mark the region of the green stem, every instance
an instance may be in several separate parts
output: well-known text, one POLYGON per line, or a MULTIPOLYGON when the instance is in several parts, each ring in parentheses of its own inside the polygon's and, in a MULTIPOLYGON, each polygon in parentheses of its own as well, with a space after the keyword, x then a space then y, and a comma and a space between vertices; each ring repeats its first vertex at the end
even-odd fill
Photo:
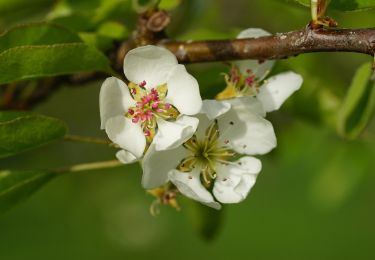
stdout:
POLYGON ((117 148, 117 145, 108 140, 99 138, 88 137, 84 136, 72 135, 66 135, 64 138, 65 141, 79 142, 84 143, 89 143, 106 145, 117 148))
POLYGON ((92 163, 79 164, 55 170, 56 173, 60 173, 77 172, 93 170, 104 169, 113 168, 118 167, 123 165, 122 163, 117 160, 111 160, 109 161, 94 162, 92 163))
POLYGON ((311 11, 312 21, 316 22, 318 19, 318 0, 311 0, 311 5, 310 3, 311 11))

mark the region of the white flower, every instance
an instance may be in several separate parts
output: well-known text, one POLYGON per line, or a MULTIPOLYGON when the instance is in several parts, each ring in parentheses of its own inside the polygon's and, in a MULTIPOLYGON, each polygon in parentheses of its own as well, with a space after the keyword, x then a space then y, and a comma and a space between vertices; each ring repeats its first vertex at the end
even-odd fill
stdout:
POLYGON ((198 123, 198 119, 189 116, 199 112, 202 105, 198 84, 195 78, 188 73, 183 65, 179 65, 175 56, 169 51, 163 48, 154 46, 145 46, 131 50, 124 59, 124 73, 129 81, 129 85, 114 77, 107 78, 102 85, 100 92, 100 105, 101 129, 105 129, 109 139, 123 149, 116 154, 117 158, 124 163, 129 163, 141 158, 152 141, 156 150, 162 150, 172 148, 182 143, 194 133, 198 123))
POLYGON ((169 180, 176 186, 181 193, 190 198, 217 209, 222 206, 218 203, 237 203, 244 200, 255 183, 256 178, 261 169, 261 161, 251 155, 266 154, 276 146, 276 137, 271 123, 264 118, 265 112, 261 103, 255 97, 241 97, 226 101, 204 100, 201 113, 197 115, 199 119, 199 125, 195 134, 183 144, 173 149, 156 152, 153 143, 142 161, 142 165, 144 173, 142 183, 146 189, 154 188, 162 185, 169 180))
MULTIPOLYGON (((253 60, 234 61, 230 74, 225 76, 227 85, 226 89, 217 95, 217 99, 222 100, 242 96, 254 96, 261 101, 266 112, 270 112, 279 109, 282 103, 297 90, 301 87, 303 80, 300 75, 290 71, 279 74, 264 80, 274 65, 275 61, 271 60, 261 61, 253 60)), ((260 28, 251 28, 243 31, 238 35, 238 38, 255 38, 272 35, 260 28)))

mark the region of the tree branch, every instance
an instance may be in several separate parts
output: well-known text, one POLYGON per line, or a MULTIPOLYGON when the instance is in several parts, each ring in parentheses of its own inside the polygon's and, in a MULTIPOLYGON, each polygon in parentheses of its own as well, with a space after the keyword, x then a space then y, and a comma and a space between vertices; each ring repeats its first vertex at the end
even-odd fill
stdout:
POLYGON ((375 28, 365 29, 311 29, 308 25, 305 29, 301 30, 277 34, 272 36, 262 37, 255 39, 220 40, 198 41, 160 41, 158 45, 165 47, 173 52, 181 63, 189 63, 253 59, 263 60, 270 59, 282 59, 306 53, 319 52, 353 52, 371 55, 375 55, 375 28))
MULTIPOLYGON (((116 47, 109 56, 114 68, 120 73, 122 73, 122 65, 124 57, 129 50, 140 45, 152 44, 162 46, 173 52, 177 57, 180 63, 194 63, 251 59, 263 60, 272 59, 283 59, 305 53, 320 52, 354 52, 375 56, 375 28, 361 29, 328 29, 322 28, 314 29, 309 26, 301 30, 277 34, 272 36, 262 37, 255 39, 212 40, 202 41, 178 41, 165 39, 166 36, 161 32, 151 32, 146 26, 148 18, 141 16, 140 20, 140 24, 137 29, 138 34, 135 38, 131 38, 116 47)), ((37 90, 33 92, 25 98, 22 91, 25 87, 26 82, 21 82, 17 85, 11 84, 0 90, 0 96, 4 100, 0 100, 0 109, 28 109, 44 100, 59 88, 63 84, 78 84, 103 79, 107 76, 100 73, 89 73, 79 76, 66 76, 42 79, 39 82, 37 90)))
POLYGON ((123 166, 124 164, 117 160, 109 160, 111 161, 106 161, 87 163, 74 165, 72 166, 60 168, 53 171, 55 173, 61 174, 64 173, 68 173, 86 171, 113 168, 123 166))

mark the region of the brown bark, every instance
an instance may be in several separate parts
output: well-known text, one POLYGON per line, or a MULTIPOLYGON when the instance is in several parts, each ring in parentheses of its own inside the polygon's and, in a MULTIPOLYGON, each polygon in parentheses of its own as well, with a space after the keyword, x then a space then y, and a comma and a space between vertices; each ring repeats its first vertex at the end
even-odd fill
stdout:
POLYGON ((268 59, 282 59, 301 54, 315 52, 353 52, 371 55, 375 55, 375 28, 367 29, 313 29, 307 27, 302 30, 276 34, 276 35, 252 39, 219 40, 203 41, 172 41, 160 42, 158 45, 166 47, 173 52, 181 63, 189 63, 251 59, 265 60, 268 59))

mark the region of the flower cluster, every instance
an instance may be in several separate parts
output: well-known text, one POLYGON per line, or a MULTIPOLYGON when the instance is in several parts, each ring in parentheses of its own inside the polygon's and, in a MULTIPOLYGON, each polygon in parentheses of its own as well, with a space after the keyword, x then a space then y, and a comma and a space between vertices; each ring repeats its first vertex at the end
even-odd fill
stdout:
MULTIPOLYGON (((122 149, 116 155, 121 162, 130 163, 139 160, 143 168, 142 186, 157 198, 157 203, 167 204, 178 208, 175 198, 177 192, 211 207, 221 209, 221 203, 237 203, 245 199, 255 183, 258 174, 261 170, 261 161, 253 156, 265 154, 276 147, 276 137, 272 124, 265 119, 266 113, 279 109, 283 102, 302 85, 302 77, 292 72, 283 73, 264 80, 273 65, 274 61, 256 61, 252 60, 233 62, 229 74, 225 74, 226 88, 216 96, 216 100, 201 100, 198 83, 186 70, 184 66, 178 64, 174 55, 167 50, 157 46, 147 46, 134 49, 127 54, 124 60, 124 73, 129 81, 128 85, 114 77, 108 78, 101 87, 100 100, 101 127, 106 130, 109 138, 122 149)), ((249 29, 242 32, 239 37, 259 37, 269 34, 261 29, 249 29)))

